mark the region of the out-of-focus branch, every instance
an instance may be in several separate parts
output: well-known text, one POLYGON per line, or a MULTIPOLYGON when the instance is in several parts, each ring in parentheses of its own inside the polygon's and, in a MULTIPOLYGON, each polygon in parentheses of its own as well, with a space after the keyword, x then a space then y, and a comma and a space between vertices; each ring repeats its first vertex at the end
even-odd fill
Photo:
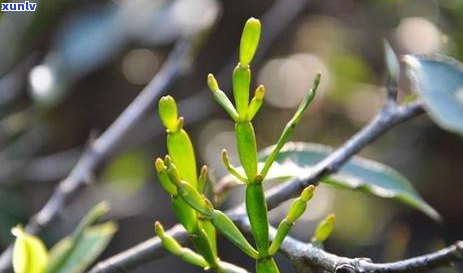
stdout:
MULTIPOLYGON (((186 60, 190 60, 189 55, 192 48, 190 40, 180 40, 176 45, 172 52, 160 71, 153 79, 114 122, 102 135, 90 143, 71 172, 56 188, 53 194, 45 205, 30 221, 26 227, 27 232, 34 234, 40 232, 42 228, 48 226, 70 199, 85 185, 89 182, 93 173, 97 168, 107 157, 113 153, 120 140, 132 130, 136 124, 142 120, 146 113, 153 109, 156 101, 165 89, 172 85, 175 81, 182 73, 187 66, 186 60)), ((0 256, 0 272, 9 272, 11 269, 11 246, 0 256)))

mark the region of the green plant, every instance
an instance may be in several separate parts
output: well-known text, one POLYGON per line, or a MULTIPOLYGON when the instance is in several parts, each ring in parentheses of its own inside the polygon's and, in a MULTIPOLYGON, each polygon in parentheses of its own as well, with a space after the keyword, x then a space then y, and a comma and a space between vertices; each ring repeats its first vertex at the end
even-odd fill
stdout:
POLYGON ((37 237, 26 233, 22 227, 18 226, 12 229, 12 233, 17 237, 13 249, 13 268, 15 273, 80 273, 85 271, 101 253, 109 243, 117 228, 115 222, 108 222, 96 225, 93 224, 104 214, 108 211, 108 207, 106 203, 101 203, 96 206, 84 217, 71 235, 62 239, 57 243, 48 251, 42 241, 37 237))

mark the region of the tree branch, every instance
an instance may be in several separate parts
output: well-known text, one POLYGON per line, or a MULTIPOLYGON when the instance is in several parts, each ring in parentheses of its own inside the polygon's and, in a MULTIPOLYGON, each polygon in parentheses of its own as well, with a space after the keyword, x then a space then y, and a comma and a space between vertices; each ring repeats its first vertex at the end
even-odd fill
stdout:
POLYGON ((451 265, 454 262, 463 259, 463 241, 458 241, 452 245, 432 253, 412 258, 390 263, 374 263, 365 258, 353 258, 340 257, 315 247, 309 243, 301 242, 289 237, 284 242, 280 250, 293 261, 297 263, 301 263, 312 268, 320 268, 330 272, 341 273, 363 273, 372 272, 377 273, 422 272, 430 270, 434 268, 451 265))
MULTIPOLYGON (((182 73, 187 66, 187 62, 191 49, 191 44, 189 40, 180 40, 175 46, 172 52, 160 71, 153 79, 103 134, 94 141, 90 143, 71 172, 56 188, 53 194, 42 209, 32 218, 26 227, 26 232, 34 234, 40 232, 44 227, 48 226, 66 204, 84 185, 88 183, 93 173, 106 158, 114 152, 116 147, 123 137, 127 135, 137 123, 141 121, 147 112, 154 108, 155 103, 164 90, 171 86, 182 73)), ((11 271, 11 246, 4 251, 0 257, 0 273, 5 273, 11 271)))

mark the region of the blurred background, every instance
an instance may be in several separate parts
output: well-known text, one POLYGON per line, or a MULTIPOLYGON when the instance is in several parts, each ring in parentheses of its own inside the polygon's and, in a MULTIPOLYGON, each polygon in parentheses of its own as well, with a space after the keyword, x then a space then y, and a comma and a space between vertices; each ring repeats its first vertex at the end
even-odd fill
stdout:
MULTIPOLYGON (((232 123, 213 101, 205 86, 206 76, 210 71, 220 76, 222 90, 230 91, 231 68, 237 63, 236 52, 242 27, 246 19, 252 16, 263 19, 263 38, 253 70, 254 87, 263 82, 267 89, 265 104, 255 121, 259 149, 272 145, 308 89, 316 72, 321 70, 323 77, 320 91, 292 140, 314 142, 337 147, 365 125, 381 107, 385 99, 385 71, 383 59, 383 37, 390 42, 397 53, 443 53, 463 60, 463 0, 377 0, 373 1, 355 0, 251 0, 220 1, 212 0, 38 0, 37 12, 0 12, 0 250, 13 240, 9 229, 17 223, 26 223, 28 218, 42 207, 59 181, 67 175, 78 159, 90 136, 102 133, 160 69, 176 41, 187 38, 195 40, 190 66, 173 87, 164 91, 181 102, 180 114, 186 117, 186 127, 192 137, 200 164, 207 164, 211 169, 211 180, 216 181, 225 174, 219 159, 219 152, 226 147, 237 165, 232 123)), ((308 241, 318 221, 332 211, 337 215, 336 228, 326 247, 328 251, 351 257, 370 257, 377 262, 387 262, 435 250, 462 238, 463 174, 461 169, 463 142, 460 136, 442 131, 424 115, 399 126, 362 151, 363 156, 383 162, 395 168, 408 178, 427 201, 442 214, 444 222, 439 224, 405 205, 359 193, 321 185, 307 212, 294 228, 293 236, 308 241)), ((154 109, 125 139, 95 174, 93 183, 79 194, 42 236, 49 245, 71 231, 88 209, 101 200, 109 200, 112 209, 108 217, 118 221, 120 229, 102 258, 111 256, 154 235, 152 223, 159 219, 167 228, 175 223, 168 196, 157 183, 152 165, 155 158, 165 154, 165 133, 154 109)), ((132 272, 202 272, 169 255, 161 260, 141 266, 132 272)), ((242 255, 225 240, 221 239, 222 259, 253 268, 253 262, 242 255)), ((402 77, 399 99, 411 93, 406 77, 402 77)), ((286 210, 283 206, 270 214, 274 224, 282 218, 286 210)), ((236 190, 222 206, 226 208, 240 201, 236 190)), ((284 257, 278 257, 284 272, 291 272, 290 265, 284 257)), ((439 272, 458 272, 458 268, 447 268, 439 272)))

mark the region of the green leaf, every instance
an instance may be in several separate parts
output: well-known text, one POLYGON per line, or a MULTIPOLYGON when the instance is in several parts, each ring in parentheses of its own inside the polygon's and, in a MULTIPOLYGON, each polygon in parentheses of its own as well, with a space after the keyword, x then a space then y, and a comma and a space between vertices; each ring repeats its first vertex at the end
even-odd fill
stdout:
MULTIPOLYGON (((392 198, 406 204, 419 210, 435 220, 440 220, 440 215, 428 204, 424 201, 406 178, 393 169, 380 163, 370 160, 358 157, 354 157, 343 166, 336 174, 323 178, 321 182, 350 189, 360 190, 384 198, 392 198)), ((282 169, 274 171, 282 176, 290 175, 294 177, 306 175, 312 167, 333 152, 332 148, 318 144, 308 143, 289 143, 285 145, 276 159, 277 164, 274 168, 282 169)), ((260 154, 260 160, 263 161, 271 152, 274 147, 270 147, 263 150, 260 154)), ((269 173, 268 179, 272 177, 269 173)))
POLYGON ((403 59, 408 66, 413 86, 416 90, 423 101, 426 109, 430 116, 440 127, 463 135, 463 65, 454 59, 449 57, 440 55, 426 56, 414 56, 408 55, 403 59))
MULTIPOLYGON (((80 238, 72 249, 72 252, 67 256, 66 260, 55 273, 80 273, 85 271, 89 265, 91 265, 95 260, 103 251, 109 243, 117 229, 115 222, 107 222, 107 223, 96 225, 85 229, 80 238)), ((61 253, 57 249, 62 247, 66 248, 65 244, 70 244, 68 243, 59 243, 53 248, 52 253, 61 253)))
POLYGON ((13 258, 12 262, 15 273, 43 273, 48 262, 48 255, 46 247, 43 243, 38 237, 25 233, 22 227, 18 226, 12 229, 12 233, 17 237, 13 249, 13 258))
POLYGON ((389 75, 389 76, 394 83, 395 84, 397 84, 399 80, 400 74, 400 65, 397 56, 389 43, 385 40, 384 41, 384 56, 385 62, 389 75))

